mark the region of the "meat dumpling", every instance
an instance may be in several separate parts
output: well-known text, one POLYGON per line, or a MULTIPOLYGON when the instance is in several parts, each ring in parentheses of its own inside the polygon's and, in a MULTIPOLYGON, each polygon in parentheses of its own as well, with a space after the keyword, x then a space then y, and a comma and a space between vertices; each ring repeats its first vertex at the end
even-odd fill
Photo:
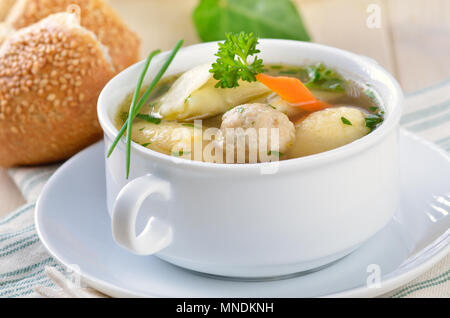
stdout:
POLYGON ((232 147, 237 151, 237 139, 250 128, 254 128, 256 139, 251 140, 249 133, 245 138, 245 149, 247 161, 251 160, 248 153, 252 152, 258 154, 257 159, 259 162, 270 161, 274 159, 272 152, 277 153, 277 157, 286 151, 293 143, 295 139, 295 129, 293 124, 286 115, 267 104, 254 103, 252 104, 246 104, 235 107, 224 114, 222 119, 221 130, 223 137, 223 142, 225 149, 230 146, 227 143, 233 142, 232 147), (278 130, 278 144, 276 147, 276 142, 272 143, 272 127, 278 130), (261 139, 267 137, 264 150, 259 148, 262 147, 261 139), (230 133, 233 138, 227 138, 227 130, 231 128, 230 133), (265 137, 262 137, 261 133, 265 133, 265 137))

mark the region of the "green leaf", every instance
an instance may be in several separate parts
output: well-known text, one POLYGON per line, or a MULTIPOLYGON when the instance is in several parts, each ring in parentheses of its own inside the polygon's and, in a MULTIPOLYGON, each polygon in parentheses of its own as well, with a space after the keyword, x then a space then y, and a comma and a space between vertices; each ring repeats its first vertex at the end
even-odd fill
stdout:
POLYGON ((268 150, 268 155, 271 156, 273 155, 279 157, 283 156, 284 154, 278 151, 270 150, 269 152, 268 150))
POLYGON ((161 122, 161 118, 154 117, 150 115, 146 114, 137 114, 136 117, 137 118, 141 119, 154 124, 160 124, 161 122))
POLYGON ((351 121, 350 121, 346 118, 345 117, 341 117, 341 120, 343 124, 348 125, 352 125, 351 121))
POLYGON ((368 127, 370 129, 370 133, 372 131, 382 123, 384 119, 382 116, 378 115, 370 115, 365 118, 365 123, 367 128, 368 127))
POLYGON ((255 33, 257 37, 264 38, 270 38, 289 39, 305 41, 309 41, 310 38, 308 34, 297 9, 290 0, 200 0, 199 4, 195 9, 193 13, 193 21, 197 30, 198 34, 202 41, 211 41, 224 40, 226 32, 232 32, 237 33, 242 31, 255 33))
POLYGON ((239 86, 238 81, 241 79, 245 81, 252 82, 256 81, 256 75, 262 72, 263 67, 262 60, 255 56, 250 64, 249 61, 249 57, 261 52, 256 47, 258 43, 258 38, 252 33, 241 32, 238 34, 227 33, 225 43, 218 43, 219 51, 214 55, 218 57, 215 63, 212 64, 210 71, 218 82, 216 83, 215 87, 228 88, 233 88, 239 86))
POLYGON ((308 88, 328 91, 339 92, 345 92, 345 80, 335 71, 326 67, 321 63, 317 63, 319 64, 308 66, 306 70, 308 76, 308 80, 305 84, 308 88))

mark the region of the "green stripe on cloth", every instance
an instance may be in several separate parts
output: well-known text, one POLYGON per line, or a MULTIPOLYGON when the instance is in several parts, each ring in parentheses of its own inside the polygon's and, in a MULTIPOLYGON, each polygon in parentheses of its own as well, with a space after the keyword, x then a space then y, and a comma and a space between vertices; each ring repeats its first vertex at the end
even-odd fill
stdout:
POLYGON ((415 121, 424 119, 426 117, 440 113, 446 111, 450 109, 450 100, 446 100, 446 101, 414 112, 403 115, 401 122, 402 125, 405 125, 415 121))
POLYGON ((0 274, 0 280, 1 278, 12 277, 18 275, 24 274, 42 266, 48 265, 52 262, 55 262, 53 258, 51 257, 49 257, 40 262, 36 263, 20 269, 13 271, 5 273, 0 274))
POLYGON ((448 112, 441 116, 428 120, 425 121, 411 126, 407 126, 406 128, 410 130, 415 132, 419 132, 430 129, 450 121, 450 112, 448 112))
POLYGON ((448 270, 440 275, 430 279, 410 285, 400 290, 390 297, 395 298, 397 298, 404 297, 414 292, 425 288, 431 286, 435 286, 439 284, 441 284, 449 280, 450 278, 450 270, 448 270))
MULTIPOLYGON (((441 138, 443 139, 439 139, 435 142, 438 144, 442 144, 448 142, 446 141, 450 141, 450 136, 449 137, 441 138)), ((448 133, 450 134, 450 132, 448 133)))
POLYGON ((37 233, 36 233, 31 234, 31 235, 21 239, 13 243, 11 243, 1 248, 0 247, 0 252, 3 252, 11 248, 21 244, 25 242, 35 238, 37 237, 37 233))
POLYGON ((22 190, 24 196, 28 196, 29 193, 33 190, 35 186, 45 182, 48 180, 53 173, 53 171, 49 171, 37 177, 24 186, 22 190))
POLYGON ((0 292, 0 297, 17 297, 24 296, 33 292, 34 290, 35 289, 31 286, 39 285, 43 285, 44 281, 47 284, 53 284, 50 279, 46 276, 44 272, 42 272, 40 276, 32 281, 28 282, 26 286, 11 286, 8 288, 0 292))
POLYGON ((39 242, 39 238, 37 236, 36 239, 27 242, 21 246, 18 247, 10 250, 6 252, 0 254, 0 257, 4 257, 20 251, 30 246, 39 242))
MULTIPOLYGON (((55 285, 45 274, 45 268, 41 266, 39 270, 29 275, 22 277, 18 279, 8 281, 8 286, 0 292, 0 297, 7 297, 14 296, 10 294, 16 294, 19 296, 23 296, 29 293, 29 291, 33 292, 34 286, 39 285, 43 285, 44 282, 48 283, 51 287, 55 285)), ((50 264, 49 265, 53 266, 59 270, 63 270, 62 266, 56 263, 50 264)))
POLYGON ((3 225, 8 223, 15 219, 26 212, 35 207, 35 203, 31 203, 23 207, 16 212, 13 213, 13 214, 1 219, 0 220, 0 225, 3 225))
POLYGON ((34 230, 35 229, 35 225, 33 224, 31 225, 30 225, 21 230, 19 230, 15 232, 9 232, 2 234, 0 234, 0 243, 4 241, 18 236, 34 230))
MULTIPOLYGON (((8 298, 13 298, 24 297, 34 293, 34 290, 35 289, 31 288, 30 289, 24 292, 20 293, 12 294, 13 295, 8 295, 8 298)), ((40 286, 47 287, 52 287, 56 285, 50 281, 47 283, 43 283, 39 284, 40 286)))

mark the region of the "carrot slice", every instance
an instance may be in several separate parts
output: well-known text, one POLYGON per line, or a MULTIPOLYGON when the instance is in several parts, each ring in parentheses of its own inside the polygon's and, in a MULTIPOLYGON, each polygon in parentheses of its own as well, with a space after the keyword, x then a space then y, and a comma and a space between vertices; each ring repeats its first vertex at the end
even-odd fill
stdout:
POLYGON ((308 111, 315 111, 330 107, 330 105, 315 98, 313 94, 309 90, 299 79, 292 77, 287 77, 281 76, 275 77, 261 73, 256 75, 256 79, 270 89, 278 94, 281 98, 298 107, 308 111))

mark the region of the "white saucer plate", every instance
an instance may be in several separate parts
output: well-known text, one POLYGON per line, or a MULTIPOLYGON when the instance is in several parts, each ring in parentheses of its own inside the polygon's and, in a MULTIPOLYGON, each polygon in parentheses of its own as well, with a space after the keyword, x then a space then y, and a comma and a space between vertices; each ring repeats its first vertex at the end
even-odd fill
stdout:
POLYGON ((377 234, 350 255, 318 271, 287 279, 261 282, 234 281, 204 276, 172 265, 152 256, 136 256, 116 245, 112 238, 110 220, 106 207, 104 163, 104 143, 98 143, 79 153, 59 168, 46 185, 42 192, 36 208, 36 226, 40 239, 48 250, 58 261, 67 266, 77 265, 81 275, 88 284, 106 294, 117 297, 372 297, 386 293, 412 280, 430 268, 450 252, 450 158, 436 146, 402 130, 400 136, 401 184, 402 190, 401 207, 391 222, 377 234), (374 279, 379 272, 382 283, 373 285, 374 279))

